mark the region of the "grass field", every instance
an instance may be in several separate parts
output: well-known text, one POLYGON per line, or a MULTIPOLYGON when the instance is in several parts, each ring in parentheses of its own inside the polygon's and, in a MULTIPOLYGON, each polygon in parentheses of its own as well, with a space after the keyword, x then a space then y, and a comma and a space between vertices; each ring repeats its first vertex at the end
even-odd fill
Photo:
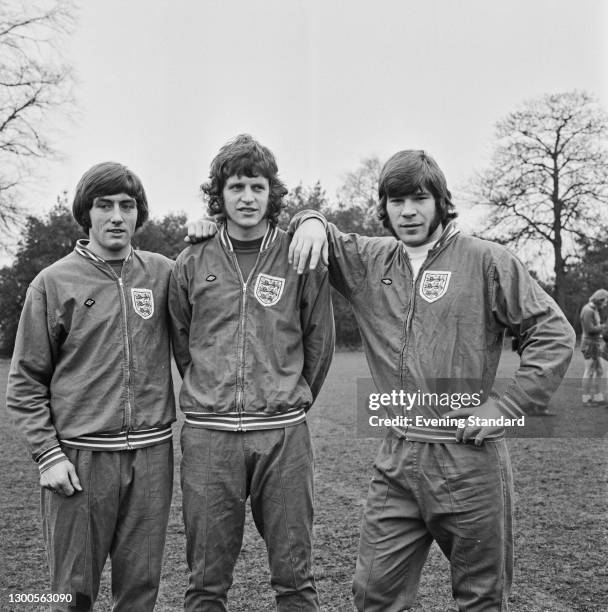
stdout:
MULTIPOLYGON (((539 438, 514 438, 509 441, 515 477, 516 503, 516 565, 511 602, 514 612, 538 612, 603 611, 608 609, 607 514, 607 453, 606 424, 608 408, 579 408, 577 404, 582 366, 578 352, 554 404, 560 416, 552 419, 536 419, 539 438)), ((350 587, 355 562, 360 518, 378 440, 356 437, 355 390, 357 379, 370 375, 361 353, 337 353, 323 391, 309 418, 315 446, 316 468, 315 570, 323 611, 351 611, 350 587)), ((37 467, 30 461, 19 433, 8 423, 4 399, 8 360, 0 360, 0 415, 3 425, 0 431, 0 575, 0 611, 41 609, 30 603, 10 607, 8 593, 46 592, 47 568, 40 528, 37 467)), ((250 519, 229 598, 231 612, 261 612, 274 609, 264 547, 250 519)), ((174 493, 157 611, 180 610, 187 579, 184 537, 180 511, 179 465, 177 461, 174 493)), ((433 546, 423 574, 416 610, 428 612, 455 610, 450 593, 449 568, 439 549, 433 546)), ((106 566, 96 610, 110 610, 111 600, 106 566)), ((515 355, 504 352, 498 376, 507 378, 515 367, 515 355)))

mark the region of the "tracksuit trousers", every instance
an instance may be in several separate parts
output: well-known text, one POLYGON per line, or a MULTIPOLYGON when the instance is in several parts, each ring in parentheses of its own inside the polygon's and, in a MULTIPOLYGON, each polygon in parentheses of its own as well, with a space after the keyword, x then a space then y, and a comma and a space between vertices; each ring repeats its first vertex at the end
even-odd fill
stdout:
POLYGON ((83 490, 66 497, 41 489, 41 507, 44 533, 50 569, 52 593, 71 594, 72 603, 54 604, 53 610, 90 611, 98 593, 101 574, 107 557, 111 557, 112 592, 115 612, 151 612, 155 605, 160 581, 161 565, 172 494, 173 472, 173 443, 169 442, 128 451, 91 451, 64 447, 63 451, 74 465, 83 490))
POLYGON ((247 498, 250 497, 254 522, 267 547, 272 587, 275 593, 278 612, 316 612, 320 609, 312 569, 313 483, 313 452, 308 428, 305 422, 290 427, 275 429, 241 432, 211 430, 184 425, 181 436, 182 452, 181 478, 188 564, 190 575, 185 598, 185 610, 211 612, 226 611, 227 593, 232 583, 234 567, 242 545, 247 498))
POLYGON ((360 612, 399 612, 413 607, 423 566, 434 539, 450 562, 452 591, 459 610, 469 612, 506 611, 513 570, 512 501, 512 472, 505 440, 486 441, 479 447, 469 444, 446 444, 409 441, 390 432, 382 444, 375 463, 362 524, 359 551, 353 587, 356 609, 360 612))

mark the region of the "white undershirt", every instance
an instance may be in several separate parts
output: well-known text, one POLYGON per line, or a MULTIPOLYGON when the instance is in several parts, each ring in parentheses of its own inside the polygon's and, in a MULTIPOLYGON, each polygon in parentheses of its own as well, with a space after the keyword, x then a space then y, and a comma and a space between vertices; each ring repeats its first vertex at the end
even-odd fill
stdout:
POLYGON ((411 246, 403 245, 405 251, 409 258, 411 267, 412 267, 414 280, 417 278, 419 271, 427 257, 429 251, 433 248, 437 241, 434 241, 417 246, 411 246))

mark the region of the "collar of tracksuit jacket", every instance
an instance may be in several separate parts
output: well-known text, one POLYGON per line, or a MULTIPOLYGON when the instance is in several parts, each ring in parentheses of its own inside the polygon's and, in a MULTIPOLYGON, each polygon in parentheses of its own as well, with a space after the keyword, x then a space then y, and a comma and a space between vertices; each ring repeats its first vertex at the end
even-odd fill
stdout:
MULTIPOLYGON (((105 267, 110 265, 105 260, 97 255, 91 251, 88 247, 90 241, 87 239, 79 239, 76 244, 74 250, 80 255, 85 258, 103 265, 105 267)), ((131 259, 133 252, 133 248, 131 248, 128 255, 124 259, 125 263, 131 259)))
MULTIPOLYGON (((260 252, 266 251, 277 238, 279 232, 277 226, 270 223, 269 222, 260 248, 260 252)), ((224 221, 219 228, 219 236, 220 242, 224 248, 231 252, 234 252, 234 248, 228 234, 227 225, 224 221)))

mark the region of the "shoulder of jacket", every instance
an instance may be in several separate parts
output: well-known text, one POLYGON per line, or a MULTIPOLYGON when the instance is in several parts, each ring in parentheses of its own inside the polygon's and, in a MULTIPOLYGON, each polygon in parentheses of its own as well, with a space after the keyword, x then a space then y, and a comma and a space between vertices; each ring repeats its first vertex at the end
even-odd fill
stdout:
POLYGON ((354 245, 357 251, 375 255, 380 255, 402 250, 403 243, 392 236, 368 236, 360 234, 343 232, 331 223, 327 226, 333 228, 334 238, 339 240, 346 244, 350 243, 354 245))
POLYGON ((59 277, 66 272, 70 274, 78 273, 78 270, 83 269, 88 269, 88 262, 79 255, 73 251, 44 268, 35 276, 31 283, 37 282, 39 283, 50 282, 59 277))
POLYGON ((511 258, 519 262, 518 257, 508 247, 486 239, 465 234, 459 233, 453 239, 453 244, 455 249, 461 250, 469 252, 472 251, 477 253, 482 256, 488 257, 496 261, 511 258))
POLYGON ((134 249, 133 252, 133 256, 137 257, 147 264, 154 264, 154 265, 171 267, 174 265, 174 261, 168 257, 159 253, 144 250, 134 249))
POLYGON ((220 243, 219 234, 215 234, 215 235, 194 244, 191 244, 187 246, 180 252, 175 261, 175 264, 179 266, 185 265, 187 261, 199 259, 204 252, 210 249, 212 251, 221 250, 222 248, 220 243))
POLYGON ((269 247, 273 245, 285 246, 285 244, 288 248, 290 244, 293 237, 293 235, 282 229, 276 226, 275 230, 274 239, 269 243, 269 247))

